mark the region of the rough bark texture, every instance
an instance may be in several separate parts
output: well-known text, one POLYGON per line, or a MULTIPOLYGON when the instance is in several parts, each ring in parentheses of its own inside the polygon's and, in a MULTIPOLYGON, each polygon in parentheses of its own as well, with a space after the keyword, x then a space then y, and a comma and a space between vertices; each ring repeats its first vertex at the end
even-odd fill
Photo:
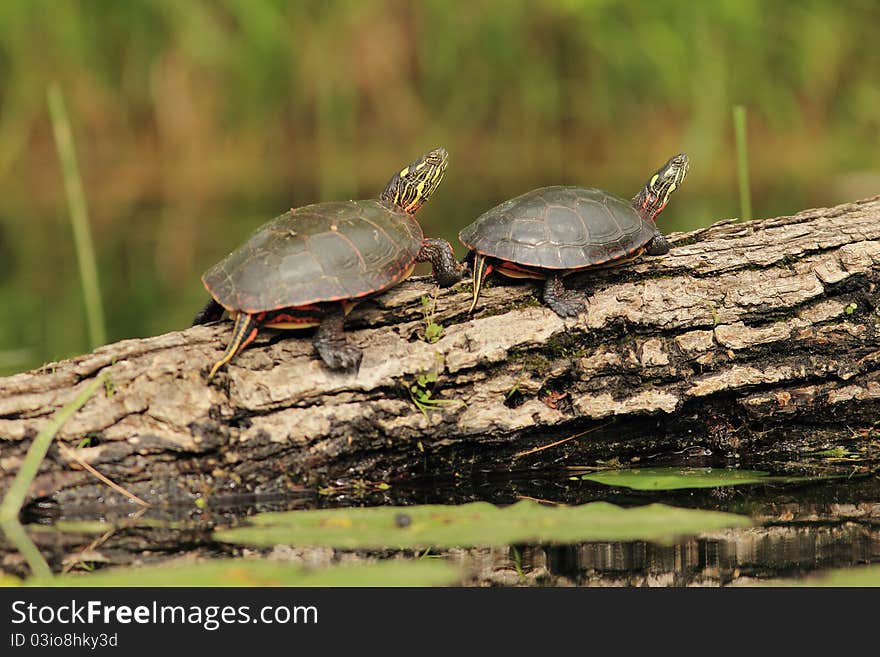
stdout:
POLYGON ((471 286, 466 282, 437 294, 435 322, 444 327, 443 337, 431 345, 423 339, 426 321, 422 297, 435 293, 429 279, 413 279, 358 307, 349 318, 350 338, 366 350, 359 374, 329 373, 314 356, 310 339, 267 332, 208 386, 204 372, 218 357, 230 333, 230 322, 107 345, 94 352, 0 380, 0 492, 8 486, 33 436, 53 412, 70 402, 90 379, 105 371, 108 383, 61 430, 32 489, 32 496, 52 496, 63 504, 123 499, 77 465, 73 454, 154 504, 195 495, 278 494, 307 485, 479 472, 645 454, 697 444, 725 457, 818 445, 831 433, 869 427, 880 414, 880 202, 880 198, 751 223, 724 221, 692 233, 672 235, 672 252, 612 269, 582 273, 568 281, 591 295, 587 314, 564 321, 537 302, 533 285, 496 285, 485 290, 474 318, 466 316, 471 286), (431 392, 431 398, 450 400, 424 415, 412 400, 431 392), (531 454, 520 453, 587 429, 588 434, 531 454), (87 436, 94 446, 76 447, 87 436))

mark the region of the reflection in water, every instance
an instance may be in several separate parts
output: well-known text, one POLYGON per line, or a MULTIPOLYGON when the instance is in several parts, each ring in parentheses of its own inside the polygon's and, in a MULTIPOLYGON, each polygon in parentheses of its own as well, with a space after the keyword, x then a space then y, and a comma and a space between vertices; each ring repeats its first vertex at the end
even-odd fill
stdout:
MULTIPOLYGON (((542 479, 532 474, 525 480, 495 481, 492 486, 434 485, 408 490, 401 487, 362 497, 350 495, 231 501, 228 505, 151 508, 136 518, 123 512, 112 516, 109 506, 63 512, 48 500, 36 500, 24 515, 34 539, 54 569, 77 572, 101 567, 156 563, 183 557, 215 558, 242 554, 242 549, 214 541, 211 530, 240 524, 257 512, 340 506, 406 505, 415 503, 456 504, 480 500, 509 505, 526 492, 553 493, 559 503, 578 504, 602 500, 625 506, 659 502, 675 506, 726 511, 751 516, 756 526, 686 537, 666 545, 644 542, 592 542, 564 545, 514 545, 429 551, 429 555, 460 562, 468 574, 464 583, 477 586, 687 586, 752 585, 780 579, 795 580, 832 568, 847 568, 880 561, 880 480, 872 475, 810 484, 757 485, 720 489, 637 492, 605 487, 589 482, 571 481, 555 472, 542 479), (92 529, 85 529, 75 521, 87 521, 92 529), (108 524, 94 526, 97 518, 108 524)), ((426 557, 425 550, 351 550, 280 545, 270 549, 244 550, 247 554, 314 568, 379 559, 426 557)), ((0 572, 25 576, 28 570, 23 560, 0 536, 0 572)))
POLYGON ((471 584, 498 585, 589 586, 640 586, 749 585, 779 578, 799 578, 819 569, 847 567, 880 561, 880 528, 848 522, 838 526, 807 525, 748 528, 662 545, 643 542, 605 542, 560 546, 514 546, 472 552, 476 566, 471 584))

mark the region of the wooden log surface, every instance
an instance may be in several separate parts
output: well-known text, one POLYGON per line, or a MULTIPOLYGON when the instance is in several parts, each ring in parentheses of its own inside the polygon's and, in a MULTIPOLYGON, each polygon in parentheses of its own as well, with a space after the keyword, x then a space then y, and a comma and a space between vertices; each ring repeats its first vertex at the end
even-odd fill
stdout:
POLYGON ((328 372, 314 354, 310 339, 296 333, 267 331, 209 385, 204 376, 230 337, 229 322, 110 344, 84 355, 0 380, 0 493, 8 487, 32 439, 49 418, 100 373, 107 383, 60 431, 32 487, 31 497, 50 496, 65 505, 124 500, 77 464, 80 459, 153 504, 191 499, 195 495, 281 494, 308 486, 440 476, 470 477, 483 472, 591 462, 696 446, 721 458, 746 458, 772 451, 799 451, 840 434, 871 428, 880 415, 880 196, 853 203, 752 222, 721 221, 705 229, 670 236, 674 247, 667 256, 644 258, 617 268, 584 272, 566 280, 591 296, 587 313, 564 321, 538 302, 534 284, 497 284, 484 290, 475 316, 469 317, 470 282, 437 292, 433 322, 443 327, 442 337, 431 344, 424 339, 426 306, 437 290, 428 278, 412 279, 356 308, 349 318, 350 338, 365 349, 359 373, 328 372), (446 400, 434 409, 419 409, 413 399, 446 400), (547 449, 529 451, 580 432, 588 432, 547 449))

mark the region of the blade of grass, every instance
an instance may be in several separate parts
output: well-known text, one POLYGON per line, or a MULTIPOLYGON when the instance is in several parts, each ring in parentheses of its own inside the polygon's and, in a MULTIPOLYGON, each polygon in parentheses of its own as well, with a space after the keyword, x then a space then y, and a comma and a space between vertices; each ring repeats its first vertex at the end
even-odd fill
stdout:
POLYGON ((73 401, 55 413, 46 425, 34 439, 19 469, 0 506, 0 528, 28 562, 34 575, 40 577, 51 577, 51 570, 42 556, 21 525, 18 516, 28 490, 35 477, 56 433, 88 400, 104 384, 104 376, 100 375, 82 391, 73 401))
POLYGON ((76 156, 73 136, 61 88, 56 82, 48 87, 47 95, 50 117, 59 157, 69 209, 85 302, 91 349, 106 343, 105 323, 94 250, 89 224, 86 202, 76 156))
POLYGON ((737 163, 740 205, 740 217, 744 220, 752 220, 752 210, 747 143, 747 115, 746 108, 740 104, 733 107, 733 117, 737 157, 737 163))
POLYGON ((607 422, 603 424, 550 443, 531 449, 515 453, 511 458, 515 459, 554 447, 611 425, 611 422, 607 422))
POLYGON ((109 487, 130 499, 144 508, 150 507, 151 505, 138 496, 117 484, 80 458, 74 453, 73 458, 76 463, 91 474, 109 487))

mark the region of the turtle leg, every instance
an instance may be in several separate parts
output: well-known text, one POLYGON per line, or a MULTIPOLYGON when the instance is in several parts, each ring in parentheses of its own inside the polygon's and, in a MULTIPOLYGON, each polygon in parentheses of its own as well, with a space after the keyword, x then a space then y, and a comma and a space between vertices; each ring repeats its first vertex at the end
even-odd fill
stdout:
POLYGON ((212 367, 206 380, 210 381, 219 369, 220 367, 229 362, 252 341, 254 340, 258 333, 259 328, 259 324, 253 315, 243 312, 238 312, 236 316, 231 339, 223 355, 212 367))
POLYGON ((473 298, 472 303, 468 311, 469 314, 473 313, 479 298, 480 292, 483 284, 486 278, 491 272, 493 267, 488 258, 474 251, 473 262, 471 263, 473 276, 473 298))
POLYGON ((646 244, 645 252, 650 255, 663 255, 668 253, 671 247, 668 241, 664 235, 658 231, 652 239, 646 244))
POLYGON ((448 241, 438 238, 427 238, 423 240, 421 248, 416 258, 417 262, 431 262, 434 277, 441 287, 448 287, 460 281, 466 268, 456 261, 452 247, 448 241))
POLYGON ((546 304, 561 317, 574 317, 586 309, 586 300, 581 294, 565 288, 562 277, 557 275, 549 275, 546 280, 543 291, 543 299, 546 304))
POLYGON ((328 368, 335 370, 346 370, 359 368, 363 354, 360 348, 348 342, 344 333, 344 323, 345 315, 341 305, 328 312, 323 318, 313 338, 313 345, 328 368))
POLYGON ((219 320, 225 309, 212 298, 206 304, 195 316, 191 325, 192 326, 200 325, 219 320))

